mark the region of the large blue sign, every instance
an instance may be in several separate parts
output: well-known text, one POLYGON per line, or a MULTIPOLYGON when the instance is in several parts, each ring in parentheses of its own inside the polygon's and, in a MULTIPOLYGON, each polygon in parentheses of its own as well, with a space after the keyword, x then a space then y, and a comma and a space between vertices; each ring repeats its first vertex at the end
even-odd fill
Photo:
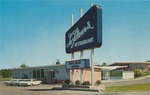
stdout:
POLYGON ((102 44, 102 9, 99 7, 95 5, 89 9, 73 26, 67 31, 65 37, 66 53, 72 53, 77 51, 81 51, 87 49, 89 49, 97 47, 97 48, 101 46, 102 44))

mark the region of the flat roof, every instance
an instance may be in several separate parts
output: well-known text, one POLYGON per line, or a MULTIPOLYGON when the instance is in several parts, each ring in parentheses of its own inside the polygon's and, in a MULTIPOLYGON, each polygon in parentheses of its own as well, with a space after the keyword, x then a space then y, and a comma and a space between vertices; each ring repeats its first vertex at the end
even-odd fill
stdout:
POLYGON ((122 66, 130 64, 145 64, 150 65, 150 62, 116 62, 109 65, 110 66, 120 66, 118 65, 122 66))
POLYGON ((129 66, 107 66, 101 67, 97 66, 97 68, 101 68, 102 70, 111 71, 109 70, 114 70, 118 68, 124 68, 129 66))
MULTIPOLYGON (((52 64, 54 65, 49 65, 37 66, 30 67, 24 68, 14 68, 11 70, 20 70, 31 69, 35 69, 39 68, 37 69, 43 68, 52 67, 56 67, 65 66, 67 64, 52 64)), ((94 66, 94 68, 101 68, 98 66, 94 66)), ((90 66, 90 68, 91 68, 91 67, 90 66)))
POLYGON ((65 64, 54 64, 50 65, 46 65, 40 66, 36 66, 24 68, 14 68, 11 70, 19 70, 30 69, 41 68, 52 67, 56 67, 65 66, 65 64))

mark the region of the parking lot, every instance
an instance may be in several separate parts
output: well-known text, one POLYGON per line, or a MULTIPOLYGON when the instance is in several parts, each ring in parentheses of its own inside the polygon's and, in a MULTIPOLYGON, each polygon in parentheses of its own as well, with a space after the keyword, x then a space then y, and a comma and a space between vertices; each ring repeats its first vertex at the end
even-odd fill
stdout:
POLYGON ((150 93, 150 92, 129 92, 125 93, 127 92, 110 93, 98 92, 86 91, 70 90, 52 90, 53 87, 58 88, 62 87, 60 86, 62 85, 51 85, 47 84, 47 85, 44 84, 36 86, 28 86, 24 87, 20 86, 7 86, 1 82, 0 83, 0 95, 149 95, 150 93))
POLYGON ((61 87, 61 85, 46 85, 44 84, 36 86, 28 86, 24 87, 16 86, 7 86, 1 82, 0 83, 0 95, 79 95, 77 94, 86 95, 99 95, 99 92, 95 92, 83 91, 78 91, 62 90, 52 90, 53 87, 61 87))

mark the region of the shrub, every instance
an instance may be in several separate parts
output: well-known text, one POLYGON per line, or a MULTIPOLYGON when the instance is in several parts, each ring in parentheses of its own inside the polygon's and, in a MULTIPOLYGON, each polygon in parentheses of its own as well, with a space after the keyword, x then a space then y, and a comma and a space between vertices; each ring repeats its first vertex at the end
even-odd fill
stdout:
POLYGON ((80 85, 80 81, 78 80, 76 80, 75 83, 76 85, 80 85))
POLYGON ((100 85, 101 83, 100 79, 99 81, 98 79, 95 83, 95 85, 100 85))
POLYGON ((69 84, 70 84, 71 81, 68 79, 67 78, 64 82, 64 83, 69 84))
POLYGON ((140 76, 142 74, 140 70, 139 69, 135 69, 137 70, 134 70, 134 76, 135 78, 140 76))
POLYGON ((90 85, 90 82, 89 81, 85 81, 81 84, 84 85, 90 85))

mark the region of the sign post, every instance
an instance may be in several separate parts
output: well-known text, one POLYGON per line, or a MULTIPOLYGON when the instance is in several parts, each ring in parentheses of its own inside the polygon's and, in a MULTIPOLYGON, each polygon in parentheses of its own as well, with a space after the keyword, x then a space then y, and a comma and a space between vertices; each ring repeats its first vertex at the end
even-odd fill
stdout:
MULTIPOLYGON (((80 81, 82 84, 83 80, 83 69, 80 69, 80 81)), ((84 50, 80 51, 80 59, 83 59, 83 51, 84 50)), ((84 10, 80 9, 80 19, 83 15, 83 11, 84 10)))
MULTIPOLYGON (((92 66, 91 71, 91 85, 94 86, 94 48, 92 48, 91 51, 91 68, 92 66)), ((91 7, 94 5, 91 1, 91 7)))
MULTIPOLYGON (((91 7, 82 17, 82 8, 80 11, 80 18, 74 25, 74 18, 72 14, 72 27, 66 32, 65 37, 65 41, 66 53, 71 53, 71 59, 73 62, 74 58, 74 52, 80 51, 80 60, 84 59, 83 58, 83 51, 91 49, 91 81, 92 87, 94 84, 94 49, 97 48, 101 47, 102 43, 102 8, 98 6, 91 3, 91 7)), ((81 70, 80 79, 82 83, 83 80, 83 69, 85 68, 80 68, 81 70)), ((73 68, 72 71, 72 81, 74 85, 74 69, 80 69, 78 68, 73 68)), ((76 64, 75 66, 77 66, 76 64)))
POLYGON ((91 83, 93 87, 94 85, 94 48, 92 48, 91 51, 91 68, 92 66, 91 71, 91 83))
MULTIPOLYGON (((74 15, 72 13, 71 20, 71 26, 73 26, 74 22, 74 15)), ((72 69, 72 82, 74 85, 74 69, 72 69)), ((71 60, 74 60, 74 52, 72 52, 71 55, 71 60)))

